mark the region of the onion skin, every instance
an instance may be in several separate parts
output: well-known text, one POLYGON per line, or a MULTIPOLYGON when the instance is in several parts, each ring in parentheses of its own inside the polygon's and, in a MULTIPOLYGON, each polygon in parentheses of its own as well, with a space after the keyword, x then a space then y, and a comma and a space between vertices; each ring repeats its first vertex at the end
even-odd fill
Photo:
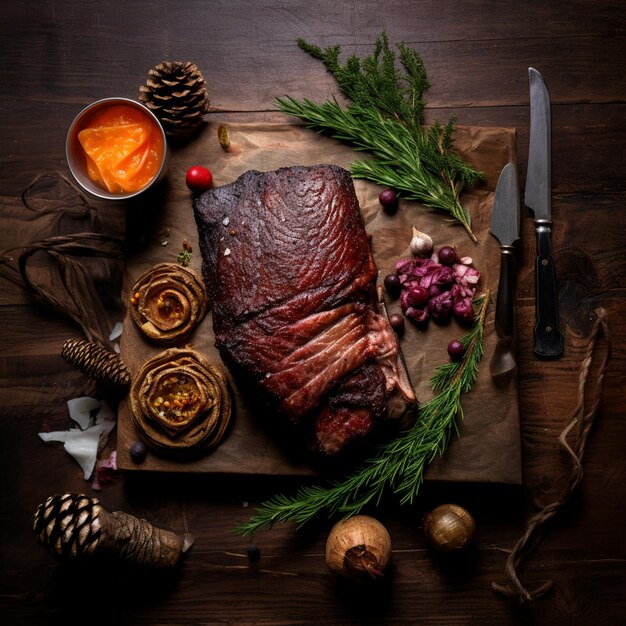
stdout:
POLYGON ((357 515, 346 520, 338 522, 331 530, 326 543, 326 564, 334 572, 353 581, 362 581, 376 579, 382 577, 391 559, 391 539, 387 530, 380 522, 373 518, 365 515, 357 515))
POLYGON ((475 523, 473 518, 467 510, 455 504, 444 504, 437 507, 424 516, 424 531, 428 544, 435 550, 448 553, 462 550, 473 542, 475 530, 475 523))

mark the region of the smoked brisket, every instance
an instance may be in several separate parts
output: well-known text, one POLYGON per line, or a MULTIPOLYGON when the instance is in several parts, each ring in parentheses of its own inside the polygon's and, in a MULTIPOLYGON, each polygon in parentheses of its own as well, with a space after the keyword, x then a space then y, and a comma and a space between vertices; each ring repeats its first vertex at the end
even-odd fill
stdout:
POLYGON ((400 373, 397 338, 386 319, 378 311, 374 290, 377 272, 350 173, 332 164, 311 167, 291 167, 269 172, 248 171, 233 183, 207 191, 193 202, 199 235, 203 274, 211 299, 216 346, 235 377, 245 379, 263 400, 265 411, 311 427, 319 450, 333 455, 355 438, 368 434, 379 419, 399 416, 415 399, 409 381, 400 373))

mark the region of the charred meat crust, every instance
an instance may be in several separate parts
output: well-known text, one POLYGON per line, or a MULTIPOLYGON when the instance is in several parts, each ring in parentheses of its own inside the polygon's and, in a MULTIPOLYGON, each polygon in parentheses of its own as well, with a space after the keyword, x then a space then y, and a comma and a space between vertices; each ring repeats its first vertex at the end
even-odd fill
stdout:
POLYGON ((393 370, 398 351, 397 340, 385 319, 378 314, 373 291, 377 273, 350 173, 332 164, 309 167, 297 166, 268 172, 248 171, 232 184, 210 190, 194 200, 194 212, 199 233, 203 277, 211 298, 216 344, 228 366, 251 382, 270 407, 291 421, 323 423, 317 430, 319 449, 335 453, 355 437, 365 435, 385 413, 389 396, 399 393, 409 402, 415 399, 412 390, 403 388, 393 370))

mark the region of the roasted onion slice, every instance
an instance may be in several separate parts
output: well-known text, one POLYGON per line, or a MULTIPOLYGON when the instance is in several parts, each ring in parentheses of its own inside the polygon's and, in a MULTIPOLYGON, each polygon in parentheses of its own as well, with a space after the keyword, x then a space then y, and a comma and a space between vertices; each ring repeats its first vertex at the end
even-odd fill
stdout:
POLYGON ((206 314, 208 298, 203 280, 194 270, 172 263, 162 263, 147 270, 133 285, 130 299, 131 305, 130 310, 131 316, 143 334, 153 341, 170 345, 186 339, 206 314))
POLYGON ((133 381, 130 392, 130 399, 133 423, 146 443, 156 450, 164 452, 187 452, 205 450, 216 447, 222 441, 231 418, 232 402, 227 381, 220 368, 189 347, 167 349, 145 362, 133 381))

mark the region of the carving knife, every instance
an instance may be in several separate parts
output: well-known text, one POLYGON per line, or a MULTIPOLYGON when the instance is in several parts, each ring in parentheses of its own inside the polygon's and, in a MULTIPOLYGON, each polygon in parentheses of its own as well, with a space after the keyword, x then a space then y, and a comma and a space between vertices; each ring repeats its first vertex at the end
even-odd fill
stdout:
POLYGON ((536 324, 534 332, 534 354, 540 358, 559 358, 563 352, 563 340, 559 326, 558 299, 554 266, 551 247, 551 127, 550 100, 546 85, 540 72, 530 66, 529 71, 530 101, 530 133, 528 163, 524 202, 534 213, 537 247, 536 270, 536 324))
POLYGON ((496 304, 495 327, 499 339, 490 363, 491 374, 494 379, 514 371, 516 367, 514 351, 515 320, 514 315, 514 294, 516 263, 514 243, 519 239, 520 227, 520 197, 516 166, 509 162, 502 170, 495 190, 492 214, 491 234, 500 242, 500 273, 496 304))

